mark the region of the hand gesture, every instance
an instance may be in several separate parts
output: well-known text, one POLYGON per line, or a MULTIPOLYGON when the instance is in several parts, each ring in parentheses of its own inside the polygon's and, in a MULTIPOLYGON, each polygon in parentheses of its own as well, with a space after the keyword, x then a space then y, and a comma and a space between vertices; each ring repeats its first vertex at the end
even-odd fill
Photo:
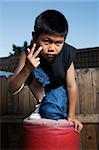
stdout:
POLYGON ((34 52, 36 47, 36 44, 34 43, 32 48, 31 51, 28 47, 27 49, 28 53, 27 58, 27 63, 26 63, 28 67, 28 69, 29 67, 31 71, 32 70, 38 67, 40 63, 40 58, 38 56, 42 49, 41 45, 36 52, 34 52))

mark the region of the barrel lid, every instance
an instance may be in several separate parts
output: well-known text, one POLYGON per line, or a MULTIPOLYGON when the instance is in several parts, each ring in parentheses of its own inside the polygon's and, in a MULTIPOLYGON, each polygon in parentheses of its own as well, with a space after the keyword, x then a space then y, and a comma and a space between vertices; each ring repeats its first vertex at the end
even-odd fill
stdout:
POLYGON ((74 124, 73 123, 68 121, 65 119, 52 120, 52 119, 41 118, 37 119, 38 118, 30 119, 28 117, 22 121, 24 122, 22 123, 29 125, 34 125, 45 126, 43 125, 52 126, 74 126, 74 124))

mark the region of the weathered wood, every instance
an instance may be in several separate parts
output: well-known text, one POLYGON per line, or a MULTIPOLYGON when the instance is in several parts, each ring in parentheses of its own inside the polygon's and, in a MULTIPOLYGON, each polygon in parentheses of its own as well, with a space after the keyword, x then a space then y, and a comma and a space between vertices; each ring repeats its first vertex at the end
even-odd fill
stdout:
POLYGON ((30 114, 34 109, 33 107, 35 106, 32 104, 31 106, 31 100, 32 98, 32 103, 35 103, 33 100, 33 97, 29 90, 29 89, 26 85, 23 90, 22 88, 22 90, 19 94, 19 112, 21 115, 24 114, 26 116, 30 114))
MULTIPOLYGON (((76 115, 76 118, 80 120, 81 122, 86 124, 91 123, 92 124, 99 123, 99 114, 92 114, 88 115, 76 115)), ((6 116, 3 115, 0 120, 1 123, 22 123, 24 118, 25 118, 25 115, 6 115, 8 116, 4 115, 6 116)))
MULTIPOLYGON (((29 94, 27 93, 27 91, 26 91, 26 87, 24 87, 24 89, 22 89, 22 91, 19 93, 19 112, 20 112, 20 114, 25 114, 28 113, 28 109, 29 109, 29 94)), ((28 90, 28 89, 27 89, 28 90)), ((29 91, 28 91, 29 92, 29 91)))
POLYGON ((6 124, 11 123, 22 123, 23 121, 24 118, 25 120, 25 116, 23 115, 3 115, 2 117, 1 115, 0 122, 1 123, 8 123, 6 124))
POLYGON ((78 71, 76 69, 75 74, 76 78, 75 76, 77 86, 78 94, 78 98, 76 104, 76 114, 80 114, 80 104, 79 91, 79 81, 77 75, 78 77, 78 71))
POLYGON ((97 146, 97 150, 99 150, 99 124, 96 124, 96 140, 97 146))
POLYGON ((1 115, 6 114, 7 114, 7 107, 8 109, 7 103, 8 105, 7 100, 7 96, 8 98, 7 91, 8 91, 7 86, 7 79, 4 77, 2 77, 1 84, 1 108, 0 112, 1 110, 1 115))
POLYGON ((96 113, 99 113, 99 68, 96 72, 96 113))
POLYGON ((2 137, 0 140, 1 140, 0 146, 0 150, 23 150, 22 145, 23 147, 23 137, 24 139, 23 134, 23 125, 21 124, 16 124, 18 123, 14 124, 10 124, 12 123, 8 124, 2 123, 1 127, 1 131, 2 137))
POLYGON ((8 113, 9 115, 13 114, 13 115, 17 114, 18 116, 19 112, 19 95, 17 95, 13 96, 12 94, 8 92, 8 113))
POLYGON ((8 125, 4 123, 5 124, 1 123, 3 124, 0 124, 0 150, 7 150, 9 144, 8 141, 8 125))
POLYGON ((84 127, 81 133, 81 144, 82 150, 99 150, 97 149, 96 136, 96 132, 99 132, 97 131, 96 130, 96 124, 84 124, 84 127))
POLYGON ((80 113, 87 114, 94 113, 96 110, 96 83, 97 85, 96 76, 96 71, 98 71, 99 73, 99 69, 95 70, 97 69, 79 69, 81 70, 76 70, 78 71, 77 75, 78 81, 79 97, 80 109, 80 113))
POLYGON ((35 106, 37 103, 36 99, 35 98, 31 92, 30 90, 29 93, 29 99, 30 105, 29 103, 30 107, 29 110, 30 108, 30 113, 31 113, 35 110, 35 106))
POLYGON ((92 123, 90 124, 95 123, 99 123, 99 114, 89 114, 85 115, 81 114, 82 115, 76 115, 76 119, 77 118, 83 123, 92 123))

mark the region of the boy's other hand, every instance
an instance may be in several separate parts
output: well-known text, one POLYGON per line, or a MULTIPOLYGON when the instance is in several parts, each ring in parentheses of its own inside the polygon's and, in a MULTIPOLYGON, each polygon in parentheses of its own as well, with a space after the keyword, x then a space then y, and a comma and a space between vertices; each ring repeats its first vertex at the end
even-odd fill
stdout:
POLYGON ((80 133, 83 127, 83 124, 78 120, 74 118, 69 118, 69 116, 67 120, 74 123, 75 131, 78 131, 76 132, 80 133))
POLYGON ((28 54, 27 54, 27 60, 26 63, 28 68, 29 69, 32 71, 33 69, 37 68, 39 65, 40 64, 40 58, 38 56, 42 49, 42 48, 41 46, 37 49, 37 51, 35 51, 36 45, 34 42, 33 46, 31 50, 29 48, 27 48, 28 54), (34 51, 35 51, 35 52, 34 51))

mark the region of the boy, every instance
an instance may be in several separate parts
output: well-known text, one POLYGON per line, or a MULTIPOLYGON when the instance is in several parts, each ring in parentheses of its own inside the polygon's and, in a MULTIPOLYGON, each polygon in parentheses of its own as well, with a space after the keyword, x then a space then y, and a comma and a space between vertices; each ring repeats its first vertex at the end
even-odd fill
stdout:
POLYGON ((26 53, 23 52, 23 63, 17 67, 17 68, 13 76, 10 78, 9 83, 9 88, 12 93, 16 94, 20 88, 25 83, 28 85, 31 91, 35 97, 40 103, 39 113, 42 118, 56 119, 66 119, 69 121, 73 122, 75 126, 75 131, 80 132, 83 126, 76 118, 75 120, 75 110, 77 95, 77 88, 75 80, 75 73, 74 66, 73 62, 75 54, 75 48, 69 45, 64 42, 66 38, 68 31, 68 24, 66 19, 63 14, 55 10, 47 10, 43 12, 36 18, 34 28, 34 32, 32 33, 33 39, 33 43, 27 49, 26 53))

